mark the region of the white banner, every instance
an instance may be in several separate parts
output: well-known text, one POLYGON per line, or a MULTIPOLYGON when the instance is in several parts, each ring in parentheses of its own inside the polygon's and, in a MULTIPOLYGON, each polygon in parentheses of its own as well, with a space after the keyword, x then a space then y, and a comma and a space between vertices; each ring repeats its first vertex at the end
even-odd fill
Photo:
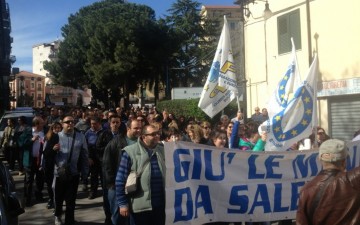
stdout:
MULTIPOLYGON (((230 149, 221 149, 210 146, 199 145, 188 142, 166 142, 165 146, 166 164, 167 169, 166 176, 166 224, 192 224, 196 225, 215 222, 273 221, 287 219, 294 219, 296 213, 299 193, 305 182, 316 176, 321 169, 317 150, 280 152, 255 152, 230 149)), ((349 144, 348 170, 359 165, 360 157, 359 149, 360 141, 349 144)))

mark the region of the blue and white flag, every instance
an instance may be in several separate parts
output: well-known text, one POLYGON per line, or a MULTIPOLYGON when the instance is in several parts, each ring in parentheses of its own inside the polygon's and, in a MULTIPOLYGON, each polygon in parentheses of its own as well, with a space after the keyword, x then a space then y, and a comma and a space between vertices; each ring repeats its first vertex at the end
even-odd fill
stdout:
POLYGON ((296 49, 292 38, 291 37, 292 47, 292 51, 290 61, 287 69, 283 77, 280 81, 273 95, 269 101, 268 106, 268 113, 269 117, 271 117, 284 109, 293 96, 294 92, 299 86, 301 82, 299 70, 296 53, 296 49))
POLYGON ((236 79, 234 63, 231 47, 230 36, 226 18, 224 15, 224 24, 220 38, 215 55, 210 71, 203 90, 201 96, 198 106, 200 108, 211 118, 214 116, 229 104, 235 97, 238 89, 236 79))
POLYGON ((284 109, 275 114, 260 126, 265 127, 268 134, 265 149, 267 151, 285 151, 293 144, 309 136, 312 132, 313 128, 317 126, 317 113, 316 115, 317 107, 316 108, 317 100, 317 87, 318 65, 317 55, 315 56, 311 66, 310 67, 307 78, 296 90, 292 99, 287 104, 284 109))

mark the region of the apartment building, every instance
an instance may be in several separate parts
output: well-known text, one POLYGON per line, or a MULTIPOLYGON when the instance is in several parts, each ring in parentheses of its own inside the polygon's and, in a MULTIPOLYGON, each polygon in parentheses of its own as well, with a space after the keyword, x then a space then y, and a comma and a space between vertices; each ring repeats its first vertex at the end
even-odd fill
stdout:
POLYGON ((29 107, 41 108, 44 106, 45 86, 45 77, 41 75, 25 71, 22 71, 15 75, 15 79, 9 82, 10 92, 13 97, 11 103, 11 108, 22 107, 26 106, 29 107))
POLYGON ((45 91, 44 100, 48 106, 48 104, 63 105, 75 105, 78 103, 78 99, 81 98, 83 104, 89 104, 91 99, 91 89, 82 90, 70 88, 55 84, 52 79, 53 77, 48 71, 44 69, 44 62, 47 61, 56 60, 57 56, 57 52, 61 41, 57 40, 50 43, 45 43, 37 44, 33 46, 33 72, 39 74, 45 78, 45 91))
POLYGON ((272 13, 271 17, 264 18, 263 13, 266 6, 266 1, 256 1, 239 0, 238 4, 244 3, 245 62, 247 86, 247 103, 248 115, 252 115, 254 107, 266 107, 269 99, 286 70, 290 60, 291 48, 290 37, 294 38, 299 66, 302 80, 306 78, 308 69, 313 55, 317 53, 319 61, 318 94, 318 106, 319 126, 324 127, 331 137, 350 140, 354 132, 360 129, 360 46, 359 40, 360 36, 360 17, 356 10, 360 8, 360 1, 354 0, 335 1, 321 0, 267 0, 272 13))

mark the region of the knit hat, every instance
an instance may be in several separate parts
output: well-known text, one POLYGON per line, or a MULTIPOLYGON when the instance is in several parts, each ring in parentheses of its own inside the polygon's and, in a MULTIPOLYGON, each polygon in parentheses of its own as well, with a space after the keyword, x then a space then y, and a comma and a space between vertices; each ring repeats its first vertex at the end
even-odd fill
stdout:
POLYGON ((346 158, 348 153, 347 148, 344 141, 336 139, 329 139, 321 144, 319 150, 319 156, 320 160, 328 162, 334 162, 345 159, 346 158))

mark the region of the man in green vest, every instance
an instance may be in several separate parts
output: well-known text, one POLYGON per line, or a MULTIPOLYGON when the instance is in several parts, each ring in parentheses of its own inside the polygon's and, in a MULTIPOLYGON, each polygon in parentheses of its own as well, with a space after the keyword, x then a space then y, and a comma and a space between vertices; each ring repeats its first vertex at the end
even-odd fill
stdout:
POLYGON ((164 149, 162 145, 159 145, 160 137, 160 131, 156 126, 148 125, 142 129, 141 135, 135 144, 125 147, 121 159, 115 182, 116 188, 116 196, 120 214, 125 217, 131 216, 134 223, 144 225, 165 225, 165 164, 164 149), (125 185, 128 177, 131 171, 135 171, 140 174, 139 185, 136 192, 128 195, 126 194, 125 185))

